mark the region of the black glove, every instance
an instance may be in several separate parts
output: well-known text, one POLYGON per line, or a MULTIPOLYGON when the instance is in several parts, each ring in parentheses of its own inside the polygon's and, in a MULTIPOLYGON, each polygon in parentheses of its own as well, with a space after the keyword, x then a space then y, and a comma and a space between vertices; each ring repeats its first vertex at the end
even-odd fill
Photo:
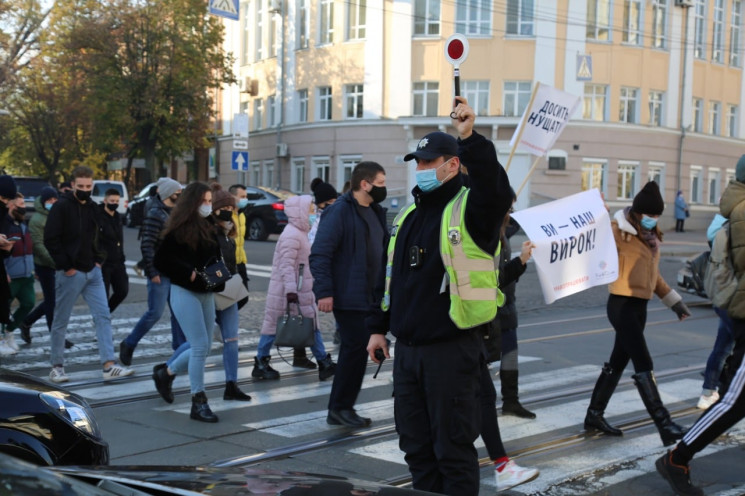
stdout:
POLYGON ((691 316, 690 310, 688 308, 682 301, 678 301, 680 302, 675 303, 671 308, 676 314, 680 321, 687 317, 691 316))
POLYGON ((287 302, 290 303, 298 303, 299 301, 297 293, 288 293, 286 294, 287 302))

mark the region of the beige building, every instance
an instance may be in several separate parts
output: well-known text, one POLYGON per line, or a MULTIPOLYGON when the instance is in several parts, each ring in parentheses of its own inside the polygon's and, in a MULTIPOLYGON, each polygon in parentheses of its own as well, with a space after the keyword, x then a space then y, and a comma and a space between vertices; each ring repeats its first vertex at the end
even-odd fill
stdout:
MULTIPOLYGON (((734 174, 735 161, 745 152, 744 79, 743 0, 369 0, 251 0, 240 4, 240 21, 227 21, 226 50, 234 53, 240 84, 224 90, 220 103, 221 132, 214 175, 223 183, 242 182, 308 193, 310 180, 319 175, 340 189, 357 161, 374 160, 386 167, 390 199, 385 204, 395 211, 407 202, 414 182, 414 167, 401 159, 425 133, 438 129, 453 133, 448 116, 453 102, 453 71, 443 52, 447 38, 455 32, 467 35, 471 51, 460 68, 461 92, 478 112, 477 130, 494 141, 504 165, 510 155, 509 142, 538 81, 581 97, 582 103, 547 157, 542 158, 518 197, 519 209, 597 186, 612 208, 627 205, 649 178, 660 182, 668 206, 661 224, 664 230, 674 226, 672 203, 679 188, 693 211, 686 227, 703 228, 717 210, 718 197, 734 174), (237 131, 234 114, 248 115, 248 171, 233 171, 231 165, 237 131)), ((510 161, 509 176, 515 188, 522 184, 536 157, 518 151, 510 161)))

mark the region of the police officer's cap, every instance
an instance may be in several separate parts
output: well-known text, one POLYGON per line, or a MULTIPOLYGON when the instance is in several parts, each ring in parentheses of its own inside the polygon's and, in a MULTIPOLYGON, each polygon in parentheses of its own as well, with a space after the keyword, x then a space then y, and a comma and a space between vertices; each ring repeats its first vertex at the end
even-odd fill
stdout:
POLYGON ((404 157, 404 161, 408 161, 416 159, 432 160, 443 155, 457 156, 458 147, 456 139, 449 134, 437 131, 428 134, 420 140, 415 151, 408 154, 404 157))

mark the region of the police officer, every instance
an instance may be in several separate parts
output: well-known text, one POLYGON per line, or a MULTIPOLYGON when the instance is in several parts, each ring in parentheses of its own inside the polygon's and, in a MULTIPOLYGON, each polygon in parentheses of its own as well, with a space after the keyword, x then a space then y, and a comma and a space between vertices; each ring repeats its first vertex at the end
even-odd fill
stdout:
POLYGON ((381 308, 366 320, 371 333, 367 350, 373 361, 379 348, 389 357, 385 334, 389 329, 396 338, 394 369, 395 415, 400 447, 405 453, 415 489, 460 496, 477 495, 479 491, 479 465, 474 442, 481 428, 480 373, 486 365, 482 340, 483 326, 494 318, 501 295, 498 290, 494 258, 498 253, 500 226, 512 203, 508 177, 499 163, 493 143, 473 130, 475 114, 464 97, 456 97, 458 102, 452 123, 460 135, 458 140, 442 132, 430 133, 420 140, 415 151, 405 156, 405 161, 416 160, 416 185, 412 192, 415 202, 400 213, 393 225, 388 252, 388 261, 381 308), (461 162, 469 169, 471 189, 464 188, 460 171, 461 162))

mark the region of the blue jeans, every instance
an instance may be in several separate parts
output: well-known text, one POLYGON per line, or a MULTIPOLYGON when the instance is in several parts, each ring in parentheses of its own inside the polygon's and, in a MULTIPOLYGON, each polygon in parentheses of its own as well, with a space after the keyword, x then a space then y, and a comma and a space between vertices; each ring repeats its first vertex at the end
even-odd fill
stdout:
MULTIPOLYGON (((312 353, 316 360, 320 361, 326 358, 327 354, 323 343, 321 334, 319 329, 316 329, 314 333, 314 345, 310 347, 312 353)), ((275 340, 275 335, 261 335, 258 345, 257 354, 259 359, 270 355, 271 348, 275 340)))
POLYGON ((704 377, 703 389, 716 390, 718 386, 721 373, 725 362, 728 356, 732 353, 734 346, 734 338, 732 326, 732 321, 725 310, 714 307, 715 312, 720 317, 718 330, 714 346, 707 361, 704 377))
POLYGON ((51 332, 51 352, 50 361, 53 366, 64 365, 64 347, 65 335, 73 307, 78 297, 82 295, 89 307, 95 326, 101 364, 111 361, 115 361, 115 357, 112 336, 111 320, 101 270, 97 265, 89 272, 78 271, 70 276, 66 276, 64 271, 56 271, 55 293, 56 301, 51 332))
MULTIPOLYGON (((135 348, 144 335, 159 321, 169 300, 169 295, 171 287, 170 279, 160 274, 161 283, 157 284, 148 279, 147 284, 148 304, 148 308, 130 333, 124 340, 129 347, 135 348)), ((174 316, 172 308, 171 311, 172 349, 177 349, 181 344, 185 342, 185 338, 178 321, 174 316)))
POLYGON ((190 291, 177 285, 171 285, 170 301, 172 309, 186 337, 189 347, 176 356, 169 366, 170 371, 180 375, 188 370, 192 395, 204 391, 204 371, 206 358, 209 353, 215 319, 214 293, 199 293, 190 291))

